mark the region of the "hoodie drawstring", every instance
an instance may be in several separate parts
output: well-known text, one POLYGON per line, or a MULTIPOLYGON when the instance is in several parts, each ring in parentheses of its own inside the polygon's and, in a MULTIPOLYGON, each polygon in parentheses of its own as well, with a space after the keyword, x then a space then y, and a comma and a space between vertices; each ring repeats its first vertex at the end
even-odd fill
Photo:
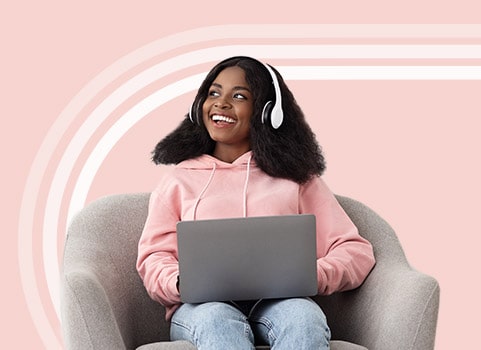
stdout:
POLYGON ((247 192, 249 179, 250 173, 250 168, 251 160, 252 156, 249 156, 247 164, 247 170, 245 182, 244 186, 243 197, 243 217, 247 217, 247 192))
POLYGON ((206 191, 212 180, 216 170, 216 163, 213 163, 213 165, 211 173, 209 178, 206 184, 200 193, 194 205, 193 212, 193 220, 196 220, 196 211, 199 203, 205 191, 206 191))
MULTIPOLYGON (((243 217, 247 217, 247 194, 250 172, 251 162, 252 156, 249 156, 247 164, 247 168, 246 175, 243 192, 243 217)), ((196 216, 197 208, 202 197, 211 183, 217 168, 216 163, 213 163, 212 171, 206 184, 200 193, 195 202, 193 210, 193 220, 196 220, 196 216)))

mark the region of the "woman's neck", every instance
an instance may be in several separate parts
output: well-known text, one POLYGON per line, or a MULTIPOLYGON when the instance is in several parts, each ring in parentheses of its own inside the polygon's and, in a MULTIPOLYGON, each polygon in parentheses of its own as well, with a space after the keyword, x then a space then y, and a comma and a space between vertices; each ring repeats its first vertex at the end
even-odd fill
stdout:
POLYGON ((251 148, 249 147, 240 148, 238 147, 230 147, 226 145, 219 147, 218 144, 217 144, 212 155, 216 158, 224 162, 228 163, 232 163, 241 156, 247 152, 251 150, 251 148))

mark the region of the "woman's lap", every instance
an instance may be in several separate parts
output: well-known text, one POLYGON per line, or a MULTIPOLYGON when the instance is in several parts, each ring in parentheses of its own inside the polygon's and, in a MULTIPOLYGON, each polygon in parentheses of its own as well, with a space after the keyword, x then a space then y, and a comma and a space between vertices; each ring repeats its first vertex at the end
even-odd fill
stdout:
POLYGON ((226 303, 222 302, 215 302, 200 304, 183 304, 173 315, 171 326, 171 340, 188 340, 197 346, 199 350, 206 349, 210 350, 221 349, 254 349, 254 343, 268 343, 273 350, 293 349, 329 349, 330 332, 324 314, 318 305, 308 298, 291 298, 288 299, 263 300, 259 302, 226 303))

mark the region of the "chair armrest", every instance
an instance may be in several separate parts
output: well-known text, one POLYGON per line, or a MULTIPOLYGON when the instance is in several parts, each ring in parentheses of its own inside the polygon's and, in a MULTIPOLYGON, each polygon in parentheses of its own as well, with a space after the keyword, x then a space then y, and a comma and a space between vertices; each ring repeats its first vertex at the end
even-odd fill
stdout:
POLYGON ((125 345, 119 330, 108 299, 102 286, 95 274, 88 271, 88 270, 78 270, 70 271, 65 274, 62 283, 62 326, 65 344, 67 349, 74 350, 115 349, 126 349, 125 345))
POLYGON ((375 268, 361 287, 355 290, 315 299, 322 307, 326 307, 326 313, 334 328, 333 339, 345 340, 362 345, 370 349, 394 350, 398 349, 423 350, 434 348, 434 344, 439 302, 439 286, 436 280, 431 277, 414 270, 406 264, 385 264, 375 268))
POLYGON ((378 349, 396 349, 425 350, 434 348, 434 344, 439 302, 439 285, 435 279, 410 268, 402 267, 395 269, 391 266, 377 283, 379 291, 369 298, 370 312, 365 319, 364 323, 372 324, 371 329, 377 331, 377 339, 367 348, 378 349))

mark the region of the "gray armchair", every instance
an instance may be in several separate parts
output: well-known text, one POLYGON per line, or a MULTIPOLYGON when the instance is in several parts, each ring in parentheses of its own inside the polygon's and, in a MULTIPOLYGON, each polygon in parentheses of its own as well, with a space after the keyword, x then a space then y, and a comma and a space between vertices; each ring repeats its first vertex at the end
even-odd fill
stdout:
MULTIPOLYGON (((191 343, 181 341, 169 342, 169 325, 164 319, 164 308, 149 298, 135 269, 138 241, 146 218, 149 193, 108 196, 91 203, 75 216, 69 228, 65 247, 62 273, 61 296, 62 325, 66 348, 84 350, 93 349, 186 350, 195 348, 191 343)), ((320 304, 327 315, 332 333, 331 350, 363 349, 380 350, 419 349, 433 349, 439 302, 439 287, 436 280, 411 268, 407 261, 397 238, 391 227, 373 211, 361 203, 345 197, 338 196, 338 200, 359 229, 360 233, 373 244, 377 263, 363 285, 355 290, 324 297, 316 297, 315 301, 320 304)))

